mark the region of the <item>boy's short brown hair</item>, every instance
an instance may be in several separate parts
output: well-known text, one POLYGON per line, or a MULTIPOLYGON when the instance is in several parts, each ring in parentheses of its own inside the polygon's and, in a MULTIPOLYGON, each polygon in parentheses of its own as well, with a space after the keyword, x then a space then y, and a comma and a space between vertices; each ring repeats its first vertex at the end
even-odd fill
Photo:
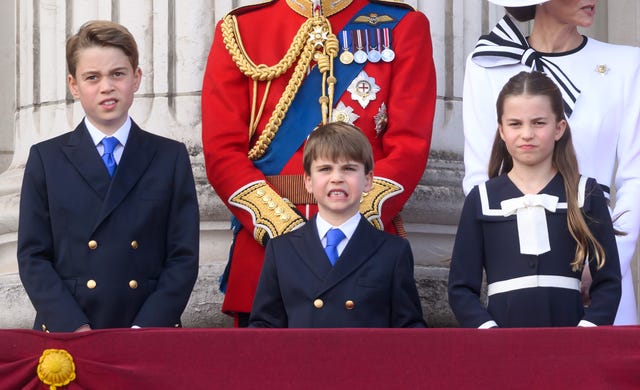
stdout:
POLYGON ((110 21, 102 20, 95 20, 84 23, 80 28, 77 33, 69 38, 66 43, 66 58, 68 71, 71 76, 75 77, 78 59, 78 54, 80 50, 92 47, 113 47, 121 49, 128 58, 134 71, 138 68, 139 55, 137 45, 135 40, 131 33, 122 25, 110 21))
POLYGON ((335 162, 341 160, 350 160, 364 164, 365 175, 373 170, 374 162, 372 149, 368 139, 359 128, 345 122, 332 122, 319 127, 311 133, 304 148, 303 159, 303 165, 305 174, 310 175, 311 166, 314 161, 319 158, 326 158, 335 162))

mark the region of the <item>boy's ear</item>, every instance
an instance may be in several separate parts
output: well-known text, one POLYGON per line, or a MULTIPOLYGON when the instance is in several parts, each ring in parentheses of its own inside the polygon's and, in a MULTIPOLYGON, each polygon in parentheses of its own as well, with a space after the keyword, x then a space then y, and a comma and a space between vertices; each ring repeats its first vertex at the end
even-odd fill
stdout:
POLYGON ((311 176, 304 172, 303 177, 305 188, 309 194, 311 194, 313 193, 312 189, 311 176))
POLYGON ((365 181, 364 192, 368 192, 372 189, 373 185, 373 171, 370 171, 369 173, 365 175, 365 181))
POLYGON ((74 97, 74 98, 79 99, 79 93, 77 85, 77 82, 74 76, 70 74, 68 74, 68 86, 71 93, 74 97))
POLYGON ((140 86, 141 82, 142 75, 142 71, 140 67, 137 67, 135 71, 134 72, 135 83, 135 92, 137 92, 140 86))

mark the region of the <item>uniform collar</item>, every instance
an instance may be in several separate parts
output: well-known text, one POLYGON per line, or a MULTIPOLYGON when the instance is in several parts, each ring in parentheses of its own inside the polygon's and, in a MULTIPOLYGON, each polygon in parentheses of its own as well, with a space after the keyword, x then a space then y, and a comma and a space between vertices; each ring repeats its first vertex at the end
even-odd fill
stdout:
MULTIPOLYGON (((341 11, 351 4, 353 0, 320 0, 322 15, 328 17, 341 11)), ((287 5, 293 10, 299 14, 308 18, 313 16, 313 0, 286 0, 287 5)))

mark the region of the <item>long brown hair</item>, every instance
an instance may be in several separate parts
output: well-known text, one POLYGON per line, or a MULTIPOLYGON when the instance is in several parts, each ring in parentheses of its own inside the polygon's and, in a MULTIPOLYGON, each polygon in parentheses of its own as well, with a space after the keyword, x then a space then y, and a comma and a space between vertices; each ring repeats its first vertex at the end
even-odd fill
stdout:
MULTIPOLYGON (((575 256, 571 264, 573 271, 582 269, 586 258, 595 258, 598 269, 604 265, 606 256, 603 248, 590 231, 582 211, 578 205, 578 186, 580 177, 576 155, 572 142, 570 127, 568 123, 562 137, 555 144, 552 156, 552 165, 562 176, 567 199, 567 222, 570 234, 577 243, 575 256)), ((496 107, 498 121, 500 125, 503 116, 505 99, 512 96, 544 96, 548 98, 557 123, 566 120, 561 92, 555 83, 543 73, 523 71, 511 78, 505 85, 498 96, 496 107)), ((500 136, 498 130, 495 137, 489 163, 489 177, 494 177, 510 171, 513 167, 513 157, 508 153, 506 145, 500 136)))

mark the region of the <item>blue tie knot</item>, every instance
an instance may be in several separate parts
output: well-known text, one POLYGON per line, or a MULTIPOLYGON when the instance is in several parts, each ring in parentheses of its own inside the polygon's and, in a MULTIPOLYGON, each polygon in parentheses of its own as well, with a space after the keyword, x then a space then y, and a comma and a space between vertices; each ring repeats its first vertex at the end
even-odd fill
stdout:
POLYGON ((333 228, 326 232, 326 239, 327 243, 326 244, 325 251, 332 265, 334 265, 338 258, 338 254, 337 247, 342 241, 346 237, 344 233, 339 229, 333 228))
POLYGON ((114 137, 106 137, 101 140, 104 149, 104 153, 103 151, 102 159, 108 171, 110 176, 113 176, 117 165, 114 157, 113 152, 115 148, 119 143, 118 139, 114 137))
POLYGON ((111 136, 109 137, 105 137, 102 139, 102 143, 104 147, 104 153, 110 153, 112 154, 115 148, 119 143, 118 139, 115 137, 111 136))

